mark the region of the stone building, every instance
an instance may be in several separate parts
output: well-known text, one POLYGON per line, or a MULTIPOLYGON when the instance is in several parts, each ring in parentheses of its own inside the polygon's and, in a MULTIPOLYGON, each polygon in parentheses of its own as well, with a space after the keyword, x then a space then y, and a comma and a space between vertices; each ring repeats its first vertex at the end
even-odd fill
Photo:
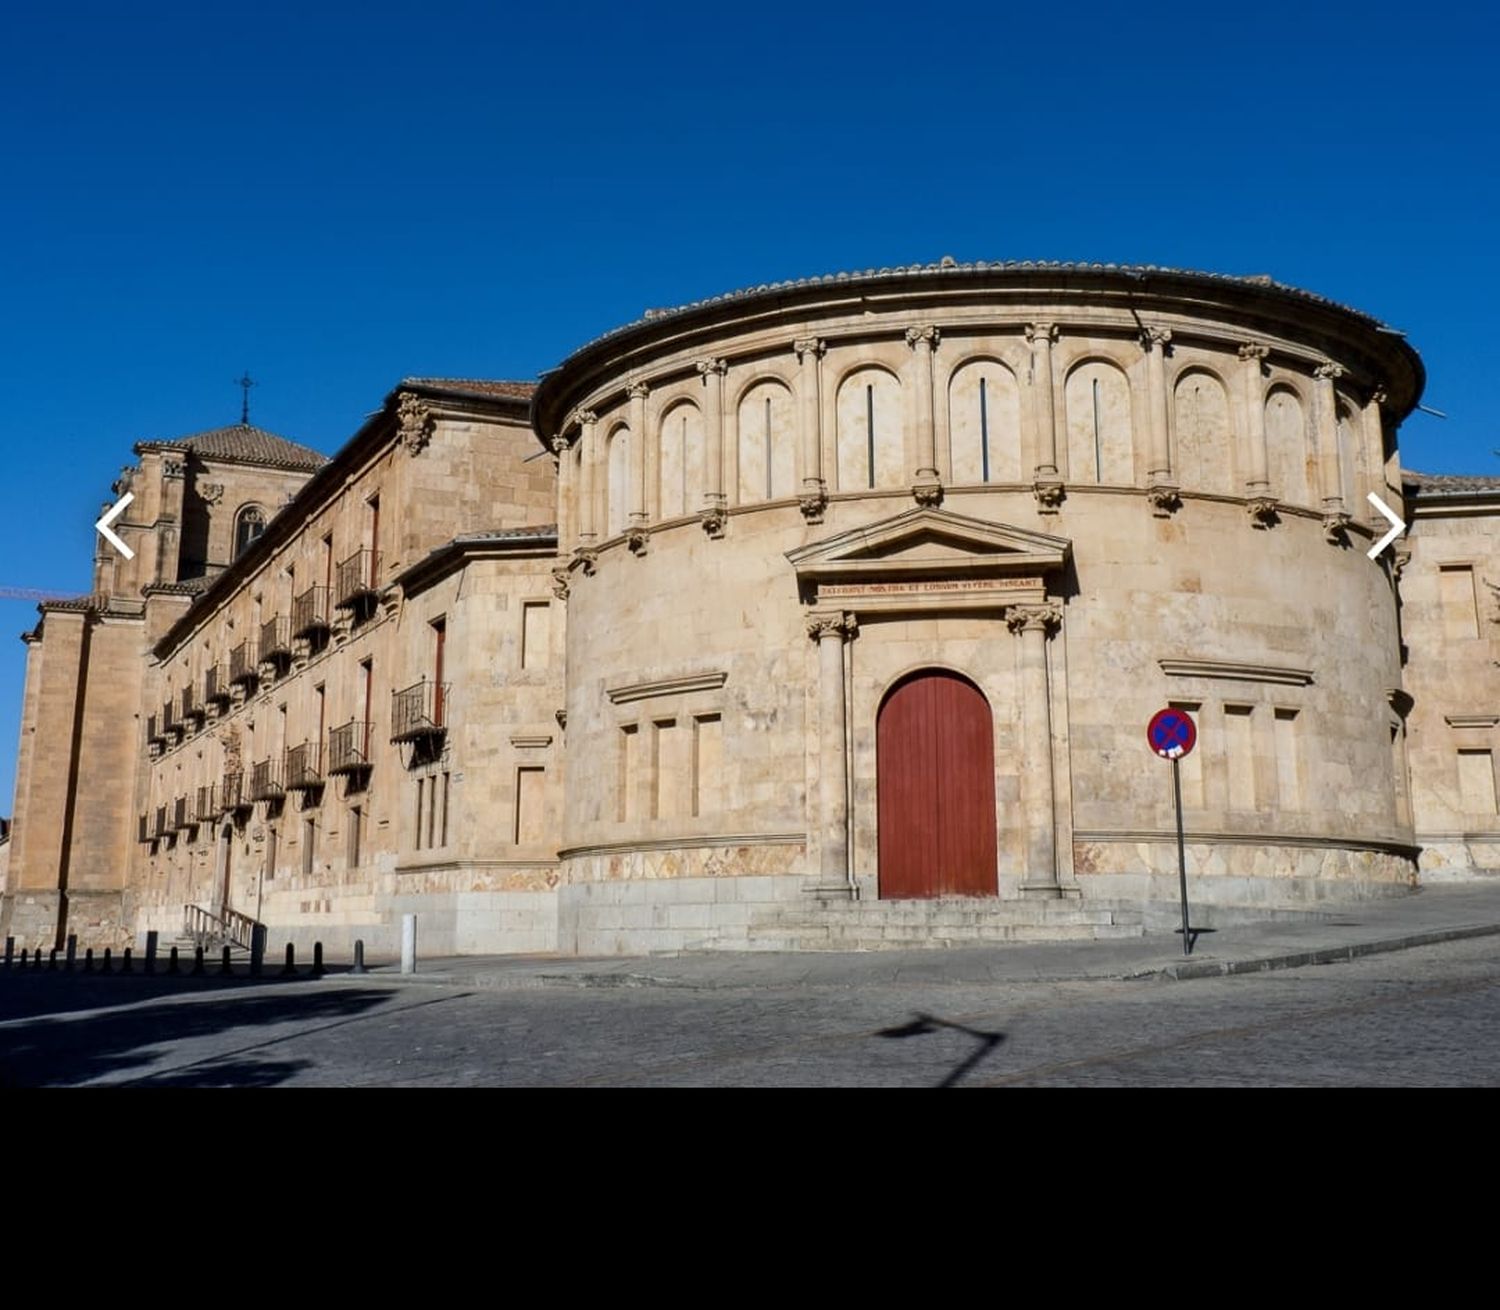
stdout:
POLYGON ((126 563, 100 549, 94 598, 45 608, 30 645, 13 839, 1 849, 4 928, 21 942, 124 940, 145 930, 236 936, 261 921, 274 938, 390 948, 403 912, 417 912, 426 950, 580 952, 1107 935, 1140 931, 1143 909, 1176 895, 1171 769, 1146 750, 1144 722, 1165 703, 1187 710, 1200 730, 1181 777, 1194 899, 1227 907, 1290 906, 1409 891, 1422 876, 1468 876, 1496 865, 1494 544, 1500 482, 1402 473, 1395 434, 1424 385, 1417 353, 1368 316, 1270 281, 1153 269, 946 262, 761 287, 646 317, 581 348, 537 384, 405 380, 331 461, 246 427, 140 447, 126 563), (1370 492, 1412 522, 1405 539, 1370 559, 1385 526, 1370 492))

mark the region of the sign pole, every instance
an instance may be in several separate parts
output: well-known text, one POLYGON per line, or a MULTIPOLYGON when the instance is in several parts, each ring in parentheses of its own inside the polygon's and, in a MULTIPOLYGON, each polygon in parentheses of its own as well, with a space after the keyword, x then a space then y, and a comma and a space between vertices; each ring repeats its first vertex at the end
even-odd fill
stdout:
POLYGON ((1189 920, 1185 863, 1185 853, 1180 776, 1180 756, 1172 759, 1176 816, 1181 906, 1181 918, 1184 954, 1188 956, 1191 952, 1191 936, 1189 926, 1189 920))

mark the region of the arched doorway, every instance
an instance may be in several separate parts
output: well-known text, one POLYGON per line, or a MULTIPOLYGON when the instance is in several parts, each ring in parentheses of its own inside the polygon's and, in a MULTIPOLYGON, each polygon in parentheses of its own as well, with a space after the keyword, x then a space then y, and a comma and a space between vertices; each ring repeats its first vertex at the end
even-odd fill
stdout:
POLYGON ((992 896, 997 894, 997 849, 992 715, 984 695, 969 680, 945 670, 922 670, 903 679, 885 696, 877 720, 877 758, 879 893, 882 899, 947 896, 992 896))

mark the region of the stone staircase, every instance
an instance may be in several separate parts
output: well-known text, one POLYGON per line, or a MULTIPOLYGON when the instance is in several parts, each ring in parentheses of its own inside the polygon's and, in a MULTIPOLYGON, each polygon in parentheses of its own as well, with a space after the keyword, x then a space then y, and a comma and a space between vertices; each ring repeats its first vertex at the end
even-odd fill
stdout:
POLYGON ((787 906, 750 925, 741 940, 719 940, 706 946, 764 951, 841 951, 902 950, 972 946, 984 944, 1134 938, 1144 936, 1144 916, 1139 907, 1085 903, 1074 900, 1000 900, 988 898, 944 898, 929 900, 871 901, 787 906))

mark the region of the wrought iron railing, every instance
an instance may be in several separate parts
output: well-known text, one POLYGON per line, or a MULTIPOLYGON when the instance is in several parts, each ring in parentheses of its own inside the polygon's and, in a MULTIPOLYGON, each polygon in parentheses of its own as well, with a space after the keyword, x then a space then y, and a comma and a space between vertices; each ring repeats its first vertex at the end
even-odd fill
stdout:
POLYGON ((147 739, 148 745, 159 745, 163 743, 165 738, 161 726, 160 715, 151 713, 147 718, 147 739))
POLYGON ((370 753, 371 725, 368 721, 352 720, 347 723, 331 730, 329 736, 328 767, 327 771, 330 776, 355 774, 371 767, 370 753))
POLYGON ((174 831, 179 831, 196 826, 197 818, 190 799, 186 796, 176 798, 172 805, 171 826, 174 831))
POLYGON ((231 683, 226 669, 221 665, 214 665, 207 669, 204 676, 204 703, 209 704, 226 703, 231 700, 231 683))
POLYGON ((286 790, 310 791, 322 786, 324 781, 321 771, 321 742, 306 742, 288 750, 286 754, 285 777, 286 790))
POLYGON ((229 771, 223 775, 218 798, 220 813, 225 814, 249 807, 251 802, 248 794, 247 779, 242 771, 229 771))
POLYGON ((446 731, 446 721, 448 685, 424 680, 407 688, 393 693, 392 724, 391 742, 402 742, 442 737, 446 731))
POLYGON ((231 684, 249 684, 259 680, 259 663, 254 641, 245 640, 231 650, 229 663, 231 684))
POLYGON ((169 738, 175 738, 181 733, 183 725, 178 720, 174 706, 173 699, 169 697, 162 710, 160 722, 163 735, 169 738))
POLYGON ((156 808, 152 830, 153 837, 158 838, 165 837, 171 831, 167 806, 163 805, 156 808))
POLYGON ((205 708, 203 704, 198 698, 196 691, 193 687, 185 687, 180 691, 179 702, 179 712, 181 719, 185 722, 197 722, 205 716, 205 708))
POLYGON ((285 794, 281 762, 277 760, 267 760, 253 764, 249 792, 249 800, 253 802, 262 801, 275 801, 283 798, 285 794))
POLYGON ((148 814, 143 813, 138 816, 138 842, 143 843, 149 843, 153 838, 148 814))
POLYGON ((372 602, 377 593, 378 552, 367 548, 356 552, 338 565, 336 574, 335 603, 338 608, 359 609, 372 602))
POLYGON ((290 622, 286 617, 278 616, 265 621, 260 627, 260 646, 259 655, 262 662, 269 663, 282 667, 292 659, 290 622))
POLYGON ((189 904, 184 907, 184 935, 192 939, 196 946, 207 949, 220 944, 232 944, 247 950, 253 949, 254 931, 259 926, 253 918, 225 906, 220 917, 201 906, 189 904))
POLYGON ((330 627, 329 588, 325 586, 313 586, 301 593, 293 600, 291 625, 293 638, 312 638, 328 631, 330 627))
POLYGON ((206 823, 212 821, 220 812, 217 800, 217 788, 212 784, 197 787, 195 803, 195 811, 199 821, 206 823))

